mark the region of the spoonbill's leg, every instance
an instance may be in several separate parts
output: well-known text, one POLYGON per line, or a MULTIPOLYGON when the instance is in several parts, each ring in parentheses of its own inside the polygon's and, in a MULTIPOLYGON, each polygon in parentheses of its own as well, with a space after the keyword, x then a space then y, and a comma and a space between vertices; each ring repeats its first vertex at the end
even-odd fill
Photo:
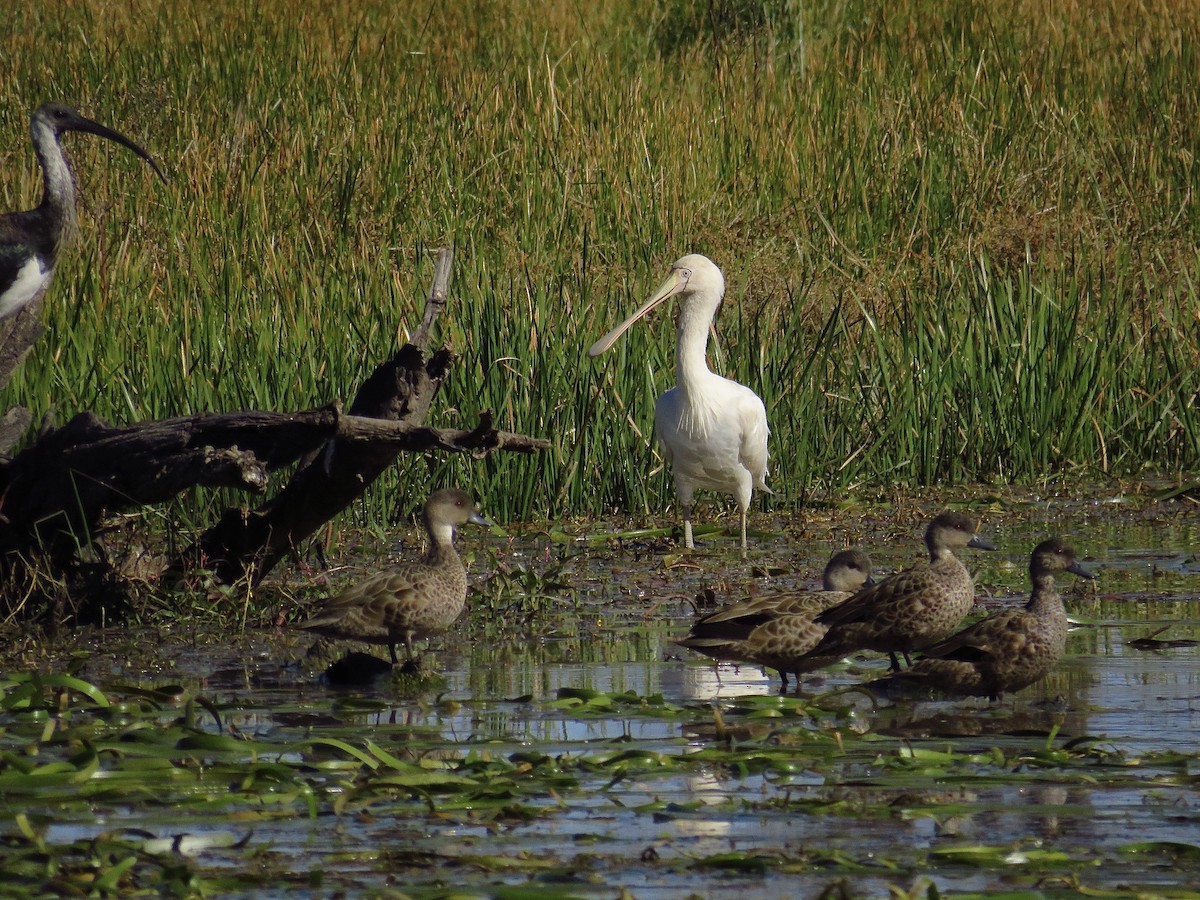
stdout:
POLYGON ((683 517, 684 537, 685 549, 694 549, 694 544, 691 520, 694 502, 694 487, 687 483, 676 479, 676 488, 677 500, 683 517))

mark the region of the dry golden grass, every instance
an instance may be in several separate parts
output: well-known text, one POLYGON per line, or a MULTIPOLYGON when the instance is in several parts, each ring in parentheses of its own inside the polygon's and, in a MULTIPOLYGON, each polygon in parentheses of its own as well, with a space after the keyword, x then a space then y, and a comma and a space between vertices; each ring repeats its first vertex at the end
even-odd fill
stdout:
MULTIPOLYGON (((29 110, 43 99, 66 99, 152 148, 173 175, 168 188, 152 184, 135 159, 89 138, 68 139, 84 195, 82 239, 63 267, 47 312, 51 333, 6 398, 35 408, 90 409, 116 419, 245 406, 302 407, 345 396, 421 312, 429 246, 456 245, 456 306, 442 333, 464 356, 445 401, 466 419, 491 406, 514 428, 555 437, 561 447, 541 461, 449 462, 434 477, 475 482, 477 492, 510 496, 503 517, 662 506, 663 476, 649 477, 651 399, 672 380, 670 327, 662 320, 627 337, 627 352, 598 364, 581 362, 583 350, 687 251, 705 252, 725 269, 730 296, 718 323, 722 370, 753 386, 769 402, 779 503, 855 483, 1040 477, 1048 468, 1189 471, 1197 466, 1196 167, 1200 6, 1168 3, 796 3, 789 0, 696 0, 434 4, 71 0, 54 6, 12 5, 0 14, 0 52, 12 64, 0 105, 0 197, 9 209, 35 202, 39 177, 25 138, 29 110), (1032 365, 1022 328, 1058 335, 1041 357, 1047 390, 1087 412, 1087 428, 1017 405, 1011 379, 1032 365), (1051 452, 1028 449, 1032 428, 1065 430, 1051 452), (1051 356, 1074 353, 1102 367, 1090 377, 1051 356), (965 353, 992 342, 1009 357, 965 353), (936 386, 911 374, 933 370, 945 376, 936 386)), ((386 485, 368 508, 386 515, 386 485)))

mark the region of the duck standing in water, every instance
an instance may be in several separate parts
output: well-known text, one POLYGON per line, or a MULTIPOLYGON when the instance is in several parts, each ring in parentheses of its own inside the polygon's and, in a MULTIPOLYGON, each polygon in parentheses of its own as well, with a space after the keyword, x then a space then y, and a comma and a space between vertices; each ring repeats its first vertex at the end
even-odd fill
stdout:
POLYGON ((835 663, 838 657, 812 657, 808 655, 829 630, 813 620, 820 612, 848 598, 857 590, 870 583, 871 562, 866 553, 855 548, 837 552, 830 560, 823 573, 823 590, 780 592, 736 603, 697 619, 687 636, 675 643, 719 660, 753 663, 777 670, 782 680, 781 693, 788 689, 788 672, 795 676, 798 686, 801 674, 835 663))
POLYGON ((671 297, 680 297, 676 352, 676 386, 661 394, 655 404, 655 430, 664 455, 671 464, 677 500, 683 518, 685 547, 694 548, 691 520, 695 491, 704 489, 733 494, 739 507, 741 549, 744 557, 747 550, 747 513, 754 488, 771 493, 766 484, 769 431, 764 403, 750 388, 709 371, 706 360, 708 334, 726 289, 721 270, 706 257, 694 253, 676 261, 662 286, 638 310, 589 348, 590 357, 607 351, 631 325, 671 297))
POLYGON ((924 649, 922 658, 909 670, 893 674, 889 679, 915 680, 948 693, 986 697, 997 702, 1008 692, 1019 690, 1040 680, 1055 667, 1064 654, 1069 624, 1064 604, 1055 586, 1055 575, 1065 571, 1090 580, 1096 577, 1077 562, 1074 549, 1061 538, 1054 537, 1039 544, 1031 554, 1029 570, 1033 588, 1029 601, 1022 607, 996 613, 924 649))
POLYGON ((432 493, 424 507, 423 518, 428 538, 428 548, 423 560, 400 563, 357 584, 326 600, 316 614, 297 626, 332 639, 356 640, 388 646, 393 666, 397 664, 396 643, 403 643, 407 652, 406 668, 417 668, 412 645, 415 639, 446 629, 461 615, 466 606, 467 584, 466 572, 453 544, 456 528, 465 523, 491 526, 491 522, 480 515, 473 499, 467 492, 457 489, 443 489, 432 493))
POLYGON ((947 511, 938 515, 927 526, 925 540, 930 560, 891 575, 847 600, 818 614, 814 621, 829 630, 810 654, 815 657, 841 657, 858 650, 873 650, 890 654, 892 671, 899 671, 898 652, 911 664, 910 653, 935 643, 953 632, 974 605, 974 583, 972 577, 952 550, 964 547, 995 551, 995 546, 979 537, 975 520, 963 513, 947 511))

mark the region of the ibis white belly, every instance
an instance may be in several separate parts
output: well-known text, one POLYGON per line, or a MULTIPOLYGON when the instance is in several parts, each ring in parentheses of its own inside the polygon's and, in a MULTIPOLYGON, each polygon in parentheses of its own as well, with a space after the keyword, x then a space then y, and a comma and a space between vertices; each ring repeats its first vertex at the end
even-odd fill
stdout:
POLYGON ((15 279, 4 292, 0 294, 0 319, 4 318, 16 313, 34 299, 48 285, 54 269, 44 270, 37 257, 30 257, 18 271, 15 279))

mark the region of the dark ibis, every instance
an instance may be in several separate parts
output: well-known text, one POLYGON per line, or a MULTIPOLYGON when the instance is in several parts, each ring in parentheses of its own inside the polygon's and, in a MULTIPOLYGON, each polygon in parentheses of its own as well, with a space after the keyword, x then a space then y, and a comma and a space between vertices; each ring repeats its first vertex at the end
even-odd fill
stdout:
POLYGON ((71 168, 58 140, 64 132, 77 131, 98 135, 127 147, 147 162, 165 183, 165 177, 153 158, 142 148, 123 135, 83 116, 69 106, 47 102, 32 115, 30 130, 35 151, 43 173, 44 193, 41 203, 34 209, 0 215, 0 319, 14 315, 42 294, 50 282, 64 237, 75 222, 75 186, 71 168))

